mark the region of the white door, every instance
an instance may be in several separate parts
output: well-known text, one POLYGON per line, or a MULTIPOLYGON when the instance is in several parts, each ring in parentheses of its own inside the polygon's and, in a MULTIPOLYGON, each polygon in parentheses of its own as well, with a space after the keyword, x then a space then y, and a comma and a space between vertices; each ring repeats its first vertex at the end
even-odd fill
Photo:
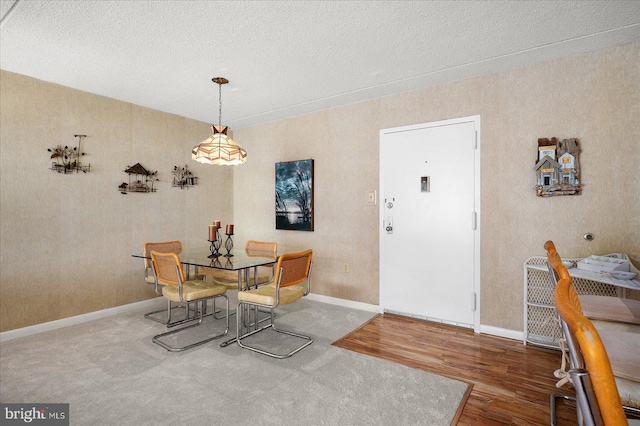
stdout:
POLYGON ((474 329, 479 332, 479 202, 480 198, 479 143, 480 116, 384 130, 380 134, 380 210, 382 221, 380 236, 380 266, 381 304, 384 311, 447 323, 474 329))

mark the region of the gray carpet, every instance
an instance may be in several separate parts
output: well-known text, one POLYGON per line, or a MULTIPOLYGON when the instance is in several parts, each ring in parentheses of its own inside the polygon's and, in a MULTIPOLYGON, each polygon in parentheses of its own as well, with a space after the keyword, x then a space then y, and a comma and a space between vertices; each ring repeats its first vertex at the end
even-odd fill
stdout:
MULTIPOLYGON (((223 348, 218 345, 223 338, 181 353, 171 353, 152 343, 151 337, 165 329, 163 325, 143 318, 143 312, 127 313, 5 342, 0 347, 0 400, 4 403, 70 403, 70 425, 77 425, 441 425, 450 424, 467 389, 467 384, 332 346, 332 342, 349 333, 373 317, 373 313, 303 299, 294 304, 278 308, 277 325, 312 335, 314 343, 289 359, 279 360, 239 348, 236 344, 223 348)), ((200 332, 221 327, 222 320, 200 327, 200 332)), ((282 336, 266 335, 255 339, 275 340, 282 336)), ((234 316, 228 336, 235 335, 234 316)))

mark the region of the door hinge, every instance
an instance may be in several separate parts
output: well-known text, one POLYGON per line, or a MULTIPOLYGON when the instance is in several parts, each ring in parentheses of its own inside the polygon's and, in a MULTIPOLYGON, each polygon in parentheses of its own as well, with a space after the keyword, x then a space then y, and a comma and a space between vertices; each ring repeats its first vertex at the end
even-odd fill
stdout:
POLYGON ((472 149, 476 150, 478 146, 478 132, 476 131, 474 131, 473 140, 473 145, 472 149))
POLYGON ((471 294, 471 310, 475 312, 476 310, 476 294, 477 293, 473 292, 471 294))
POLYGON ((477 214, 474 210, 474 212, 472 212, 472 229, 473 231, 477 230, 477 214))

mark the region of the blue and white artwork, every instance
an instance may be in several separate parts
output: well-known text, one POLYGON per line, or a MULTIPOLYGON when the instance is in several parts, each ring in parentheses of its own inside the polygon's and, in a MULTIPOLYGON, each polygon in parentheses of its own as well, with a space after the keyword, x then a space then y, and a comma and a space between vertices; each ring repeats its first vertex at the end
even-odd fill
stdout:
POLYGON ((313 190, 314 159, 303 160, 276 163, 276 180, 275 184, 276 194, 276 229, 310 231, 314 231, 313 190))

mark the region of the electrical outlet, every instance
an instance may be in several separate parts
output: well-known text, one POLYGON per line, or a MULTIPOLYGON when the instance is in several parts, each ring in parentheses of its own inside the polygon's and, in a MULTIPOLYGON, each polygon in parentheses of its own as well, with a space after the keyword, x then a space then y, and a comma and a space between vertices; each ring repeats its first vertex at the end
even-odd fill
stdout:
POLYGON ((343 266, 343 272, 348 273, 350 272, 349 264, 347 263, 346 262, 343 266))

